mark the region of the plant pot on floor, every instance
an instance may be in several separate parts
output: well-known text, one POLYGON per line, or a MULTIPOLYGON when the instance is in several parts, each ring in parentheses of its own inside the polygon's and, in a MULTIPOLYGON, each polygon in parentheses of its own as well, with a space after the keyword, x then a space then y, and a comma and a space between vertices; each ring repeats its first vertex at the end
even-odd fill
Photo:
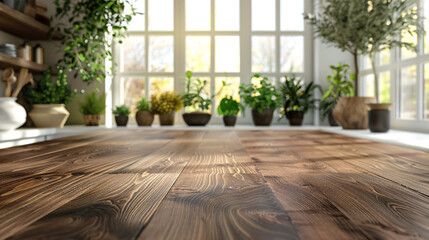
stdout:
POLYGON ((386 104, 368 104, 368 105, 370 109, 368 113, 368 118, 369 128, 371 132, 382 133, 388 132, 390 129, 390 110, 389 110, 392 105, 393 104, 388 103, 386 104))
POLYGON ((185 122, 188 126, 205 126, 207 125, 211 118, 211 114, 202 112, 193 112, 191 113, 185 113, 183 114, 183 118, 185 122))
POLYGON ((153 124, 154 118, 154 114, 150 111, 146 110, 142 110, 137 112, 135 118, 136 116, 136 121, 139 127, 140 126, 150 126, 153 124))
POLYGON ((237 119, 237 116, 223 116, 223 121, 225 126, 230 127, 234 127, 236 123, 237 119))
POLYGON ((159 121, 161 126, 170 126, 174 125, 175 119, 175 113, 173 110, 173 112, 166 114, 160 114, 159 117, 159 121))
POLYGON ((328 116, 329 125, 333 127, 337 127, 340 126, 334 117, 332 113, 332 111, 328 116))
POLYGON ((84 115, 84 121, 86 126, 99 126, 101 121, 101 115, 84 115))
POLYGON ((26 121, 27 114, 24 108, 16 102, 17 98, 5 97, 1 97, 0 100, 0 130, 3 131, 14 130, 18 128, 23 125, 26 121))
POLYGON ((290 111, 286 113, 286 116, 289 121, 290 126, 302 126, 304 115, 305 114, 301 111, 290 111))
POLYGON ((64 104, 35 104, 29 115, 36 127, 41 128, 63 128, 70 114, 66 109, 64 104))
POLYGON ((127 126, 128 121, 129 117, 128 116, 118 115, 120 116, 115 116, 115 121, 117 126, 122 127, 127 126))
POLYGON ((355 130, 360 129, 368 129, 368 106, 367 104, 371 103, 375 103, 376 101, 374 97, 340 97, 333 111, 333 116, 342 127, 344 129, 351 129, 355 130))
POLYGON ((273 118, 274 110, 272 109, 267 109, 263 110, 260 114, 256 109, 253 109, 252 112, 252 118, 255 126, 270 126, 273 118))

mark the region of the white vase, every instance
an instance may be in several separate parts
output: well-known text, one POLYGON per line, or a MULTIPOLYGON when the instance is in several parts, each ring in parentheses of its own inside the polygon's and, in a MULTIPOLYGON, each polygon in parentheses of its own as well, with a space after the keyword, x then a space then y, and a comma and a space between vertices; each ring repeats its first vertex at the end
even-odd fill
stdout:
POLYGON ((34 123, 36 127, 41 128, 62 128, 66 122, 70 114, 66 109, 64 104, 34 104, 32 110, 29 114, 34 123))
POLYGON ((0 130, 5 131, 10 130, 14 130, 18 128, 23 125, 26 121, 27 114, 24 108, 16 102, 17 98, 5 97, 1 97, 0 100, 0 130))

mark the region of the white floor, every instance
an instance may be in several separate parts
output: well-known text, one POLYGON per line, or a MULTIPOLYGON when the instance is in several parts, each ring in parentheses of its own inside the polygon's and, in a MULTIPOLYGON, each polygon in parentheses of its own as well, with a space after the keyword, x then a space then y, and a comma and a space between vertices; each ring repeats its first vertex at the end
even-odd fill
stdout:
MULTIPOLYGON (((392 130, 387 133, 372 133, 368 130, 343 130, 339 127, 327 127, 323 126, 319 127, 313 126, 305 126, 297 127, 283 126, 257 127, 249 125, 248 126, 244 125, 231 128, 226 128, 221 125, 212 125, 205 127, 197 127, 179 126, 165 127, 155 126, 146 128, 142 127, 133 126, 118 128, 114 129, 158 129, 181 130, 223 130, 227 129, 242 130, 320 130, 369 140, 413 148, 429 152, 429 134, 418 133, 392 130)), ((68 126, 61 129, 22 129, 14 131, 0 132, 0 149, 5 148, 33 143, 63 137, 76 135, 107 128, 103 126, 97 127, 73 126, 68 126)))

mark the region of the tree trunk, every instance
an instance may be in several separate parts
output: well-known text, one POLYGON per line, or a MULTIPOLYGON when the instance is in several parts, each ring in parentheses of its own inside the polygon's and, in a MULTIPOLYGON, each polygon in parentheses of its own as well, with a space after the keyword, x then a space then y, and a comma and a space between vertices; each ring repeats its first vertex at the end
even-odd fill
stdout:
POLYGON ((372 67, 374 78, 374 82, 375 90, 374 88, 376 101, 378 103, 380 103, 379 94, 379 85, 378 76, 376 68, 375 57, 375 53, 371 53, 369 54, 370 58, 372 67))
POLYGON ((355 96, 359 96, 359 63, 358 54, 357 50, 356 50, 352 53, 354 57, 355 73, 355 96))

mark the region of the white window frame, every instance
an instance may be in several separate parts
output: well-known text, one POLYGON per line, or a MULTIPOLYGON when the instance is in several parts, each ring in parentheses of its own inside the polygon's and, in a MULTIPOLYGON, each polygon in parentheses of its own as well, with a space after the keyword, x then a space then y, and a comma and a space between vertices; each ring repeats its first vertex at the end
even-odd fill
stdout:
MULTIPOLYGON (((425 113, 425 88, 424 65, 429 63, 429 53, 424 53, 424 36, 419 35, 418 38, 418 46, 417 57, 406 59, 401 59, 401 48, 395 48, 391 50, 390 59, 390 63, 385 65, 380 65, 379 54, 376 57, 377 72, 380 82, 380 73, 390 72, 390 98, 393 105, 391 109, 391 127, 394 129, 422 132, 429 132, 429 119, 425 119, 424 115, 425 113), (417 76, 417 102, 416 106, 417 110, 417 119, 401 119, 400 115, 401 113, 401 70, 412 66, 416 66, 417 76)), ((364 57, 360 56, 360 66, 362 66, 360 72, 360 84, 359 88, 360 92, 365 94, 366 86, 365 77, 373 74, 371 67, 365 68, 364 70, 364 57)), ((422 21, 424 2, 423 0, 419 0, 418 5, 418 11, 419 17, 422 21)))
MULTIPOLYGON (((313 78, 313 58, 313 54, 314 44, 313 40, 312 29, 310 25, 304 24, 304 32, 280 31, 280 2, 283 0, 276 0, 276 31, 261 31, 253 32, 251 28, 251 17, 252 11, 251 0, 240 0, 240 31, 215 31, 215 0, 211 0, 211 31, 191 31, 187 32, 185 28, 186 15, 185 8, 185 0, 174 0, 174 32, 156 32, 152 31, 138 32, 133 32, 133 34, 142 34, 146 36, 155 35, 174 35, 174 73, 151 73, 146 70, 145 74, 135 72, 131 74, 121 73, 118 68, 120 61, 120 47, 118 43, 113 43, 113 57, 117 65, 115 68, 115 73, 112 79, 106 79, 106 83, 107 101, 111 101, 106 104, 106 126, 113 126, 112 106, 123 104, 123 95, 121 78, 130 76, 141 77, 145 76, 145 91, 146 97, 149 97, 149 77, 152 76, 174 77, 174 91, 180 93, 184 91, 183 81, 185 76, 186 66, 186 58, 185 54, 186 42, 186 36, 210 36, 211 40, 211 70, 207 73, 202 73, 194 72, 194 77, 210 77, 211 81, 211 93, 214 94, 215 88, 215 78, 224 76, 231 77, 240 77, 240 83, 250 83, 250 77, 254 74, 252 71, 252 58, 251 54, 252 48, 251 42, 252 36, 269 35, 276 37, 276 72, 270 73, 261 73, 262 76, 273 77, 276 79, 276 86, 279 86, 280 78, 287 74, 281 72, 280 59, 280 36, 304 36, 304 72, 295 74, 305 79, 308 84, 313 78), (236 73, 215 73, 215 36, 239 36, 240 40, 240 72, 236 73)), ((209 124, 222 124, 222 118, 217 116, 216 112, 214 98, 212 108, 212 118, 209 124)), ((240 117, 237 124, 253 124, 249 108, 244 118, 240 117)), ((305 119, 305 124, 318 123, 317 114, 308 114, 305 119)), ((313 12, 313 0, 304 0, 304 12, 313 12)), ((179 112, 176 116, 176 124, 184 124, 179 112)), ((145 14, 145 30, 148 30, 148 14, 145 14)), ((272 124, 285 124, 285 121, 279 122, 275 118, 272 124)), ((148 64, 148 53, 146 50, 146 64, 148 64)), ((130 124, 135 124, 135 120, 130 118, 130 124)), ((145 9, 148 10, 148 1, 146 0, 145 9)))

